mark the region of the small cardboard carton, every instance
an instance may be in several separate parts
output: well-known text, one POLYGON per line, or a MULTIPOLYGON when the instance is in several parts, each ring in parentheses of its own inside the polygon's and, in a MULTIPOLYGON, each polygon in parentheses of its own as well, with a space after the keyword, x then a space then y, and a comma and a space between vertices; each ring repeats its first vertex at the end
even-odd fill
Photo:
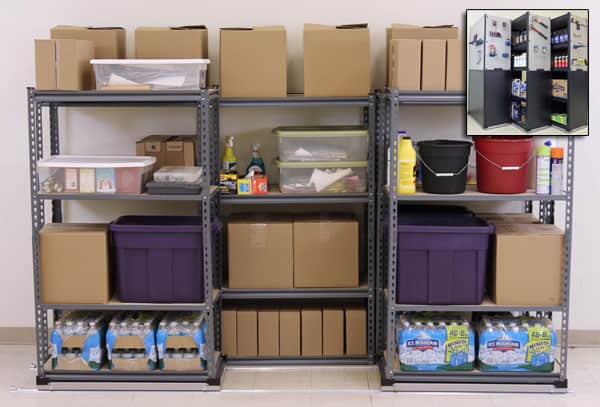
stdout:
POLYGON ((236 309, 229 309, 225 308, 222 312, 222 317, 221 321, 222 325, 221 330, 221 336, 222 352, 226 355, 230 357, 235 357, 237 354, 237 332, 236 325, 237 327, 236 316, 236 309))
POLYGON ((279 310, 274 307, 263 307, 258 310, 258 356, 275 357, 280 355, 279 344, 279 310))
POLYGON ((369 94, 371 88, 370 45, 369 30, 367 24, 357 24, 333 26, 314 24, 304 24, 304 96, 364 96, 369 94))
POLYGON ((424 39, 422 42, 422 53, 421 90, 430 91, 442 91, 446 89, 446 40, 434 39, 424 39))
POLYGON ((244 357, 256 357, 258 354, 258 316, 256 308, 247 307, 249 308, 239 308, 236 314, 237 346, 237 356, 244 357))
POLYGON ((319 357, 323 355, 323 340, 322 309, 319 307, 303 307, 301 313, 301 340, 302 356, 306 356, 319 357))
POLYGON ((279 351, 281 357, 297 357, 301 355, 301 329, 300 308, 287 306, 281 308, 279 312, 279 351))
POLYGON ((266 26, 262 27, 234 28, 220 28, 220 93, 222 97, 285 97, 287 93, 287 37, 285 28, 281 26, 266 26))
POLYGON ((35 40, 35 54, 36 88, 39 90, 87 90, 92 89, 92 84, 93 72, 90 60, 94 58, 94 44, 92 41, 68 39, 52 40, 35 40))
POLYGON ((449 39, 445 42, 447 46, 446 51, 446 90, 451 91, 464 91, 465 87, 465 78, 466 74, 465 61, 465 53, 464 55, 465 46, 463 42, 456 39, 449 39))
POLYGON ((366 309, 363 307, 356 306, 352 307, 347 307, 345 311, 346 343, 346 355, 357 356, 361 355, 363 356, 367 354, 367 324, 366 309))
POLYGON ((139 59, 199 59, 208 58, 208 32, 206 26, 202 25, 189 25, 187 26, 165 27, 138 27, 135 31, 135 57, 139 59))
POLYGON ((344 310, 340 307, 323 307, 323 356, 344 356, 344 310))
POLYGON ((121 27, 88 27, 68 25, 60 25, 53 27, 50 31, 50 35, 52 39, 67 39, 88 40, 94 42, 94 57, 100 59, 122 59, 126 57, 125 46, 125 29, 121 27))
POLYGON ((196 136, 190 135, 181 135, 177 136, 163 135, 150 135, 136 142, 136 156, 149 156, 156 157, 156 162, 153 169, 155 171, 165 166, 194 166, 196 162, 196 146, 195 144, 196 136))
POLYGON ((421 59, 422 41, 414 39, 395 39, 390 41, 390 72, 391 76, 390 83, 391 87, 404 91, 417 91, 421 89, 421 59))

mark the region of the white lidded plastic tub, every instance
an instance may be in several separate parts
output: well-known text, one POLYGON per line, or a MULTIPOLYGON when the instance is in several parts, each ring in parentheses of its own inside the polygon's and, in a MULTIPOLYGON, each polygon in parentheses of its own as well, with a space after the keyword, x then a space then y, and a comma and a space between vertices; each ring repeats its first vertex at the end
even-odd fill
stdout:
POLYGON ((319 162, 288 162, 278 161, 274 164, 280 169, 280 191, 286 193, 308 193, 312 192, 323 193, 348 193, 365 192, 367 188, 367 161, 341 161, 319 162))
POLYGON ((358 126, 319 126, 313 127, 293 126, 291 127, 279 127, 273 130, 274 134, 278 136, 279 152, 279 160, 284 161, 362 161, 367 160, 368 138, 368 129, 358 126))
POLYGON ((94 68, 97 90, 194 90, 206 87, 206 73, 210 59, 94 59, 90 61, 94 68))
POLYGON ((138 156, 91 156, 58 155, 38 161, 39 175, 39 192, 44 193, 103 193, 138 194, 143 192, 145 183, 150 179, 152 168, 156 161, 156 157, 138 156))

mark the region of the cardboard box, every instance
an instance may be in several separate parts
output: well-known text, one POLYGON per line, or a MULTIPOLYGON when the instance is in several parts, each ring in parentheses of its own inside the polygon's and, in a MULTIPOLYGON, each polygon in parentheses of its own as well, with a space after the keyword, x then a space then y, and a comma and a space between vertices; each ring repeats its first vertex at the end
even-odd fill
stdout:
POLYGON ((368 95, 371 89, 370 76, 370 43, 369 30, 366 24, 332 26, 313 24, 304 24, 304 96, 363 96, 368 95))
POLYGON ((225 308, 222 312, 221 319, 221 337, 222 353, 226 355, 235 357, 237 354, 237 332, 236 328, 237 324, 236 317, 236 309, 229 309, 225 308))
POLYGON ((125 37, 125 29, 121 27, 88 27, 65 25, 59 25, 54 27, 50 31, 50 35, 52 39, 72 39, 93 41, 94 45, 94 50, 95 58, 102 59, 121 59, 126 58, 125 37))
POLYGON ((564 233, 559 228, 553 225, 541 224, 498 224, 496 227, 495 244, 493 256, 492 286, 491 293, 496 305, 516 305, 553 306, 562 304, 564 233))
POLYGON ((322 321, 322 311, 320 307, 308 307, 302 308, 301 315, 301 340, 302 356, 323 356, 322 328, 323 330, 322 321))
POLYGON ((240 28, 222 28, 220 32, 220 96, 225 97, 287 97, 287 37, 285 28, 281 26, 266 26, 264 27, 240 28))
POLYGON ((390 86, 398 89, 408 91, 421 89, 421 51, 422 47, 421 40, 411 39, 395 39, 390 42, 390 71, 391 73, 390 86))
POLYGON ((208 58, 208 32, 206 26, 202 25, 192 25, 190 26, 166 27, 138 27, 135 31, 135 58, 142 59, 199 59, 208 58))
POLYGON ((279 310, 276 308, 260 308, 258 312, 258 355, 261 356, 277 357, 280 353, 279 346, 279 310))
POLYGON ((562 98, 568 98, 568 80, 562 79, 553 79, 552 82, 552 95, 553 97, 562 98))
POLYGON ((144 336, 116 336, 112 351, 113 353, 110 361, 112 365, 111 370, 120 371, 145 371, 149 370, 148 362, 148 358, 135 359, 118 357, 114 357, 115 351, 136 349, 135 350, 145 351, 144 336))
POLYGON ((448 39, 446 42, 446 90, 451 91, 464 91, 465 87, 465 81, 466 71, 464 50, 465 44, 457 39, 448 39))
POLYGON ((359 281, 359 273, 358 222, 355 218, 340 216, 332 217, 328 216, 316 217, 307 216, 295 218, 293 230, 294 287, 303 288, 313 288, 334 287, 343 288, 358 287, 359 281))
MULTIPOLYGON (((165 357, 163 360, 163 371, 197 371, 202 370, 202 359, 199 357, 187 359, 178 359, 165 357)), ((165 349, 198 349, 198 346, 192 336, 168 336, 166 339, 166 344, 165 349)))
POLYGON ((340 356, 344 355, 344 310, 340 307, 323 307, 323 356, 340 356))
POLYGON ((296 357, 301 355, 301 325, 300 312, 299 308, 286 307, 279 310, 279 351, 281 357, 296 357))
POLYGON ((195 144, 196 136, 192 135, 168 136, 170 135, 150 135, 136 142, 136 156, 149 156, 156 157, 156 162, 153 170, 157 170, 165 166, 194 166, 196 163, 196 148, 195 144))
MULTIPOLYGON (((89 366, 87 362, 81 357, 65 356, 59 353, 53 361, 53 369, 60 370, 96 370, 89 366)), ((72 349, 77 348, 83 351, 85 342, 89 337, 85 335, 70 335, 68 336, 62 336, 63 343, 62 344, 62 348, 72 349)), ((106 355, 102 355, 103 364, 106 355)), ((101 347, 103 350, 104 346, 101 347)))
POLYGON ((101 304, 106 303, 111 299, 107 224, 46 224, 40 232, 40 273, 42 302, 47 304, 58 303, 78 303, 101 304))
POLYGON ((256 357, 258 354, 258 331, 257 310, 250 308, 241 308, 237 310, 236 318, 237 322, 236 324, 237 336, 237 356, 244 357, 256 357))
POLYGON ((228 223, 228 240, 229 288, 294 288, 293 243, 293 225, 290 217, 254 214, 256 215, 238 215, 231 217, 228 223))
POLYGON ((92 88, 92 82, 93 72, 92 67, 89 61, 94 58, 94 44, 90 41, 64 39, 66 40, 35 40, 35 53, 36 87, 39 90, 88 90, 92 88))
POLYGON ((346 355, 359 356, 367 355, 367 316, 365 307, 353 306, 355 307, 347 307, 345 311, 346 349, 346 355))
POLYGON ((426 39, 422 41, 422 67, 421 90, 432 90, 441 91, 445 90, 446 60, 446 40, 430 39, 426 39))

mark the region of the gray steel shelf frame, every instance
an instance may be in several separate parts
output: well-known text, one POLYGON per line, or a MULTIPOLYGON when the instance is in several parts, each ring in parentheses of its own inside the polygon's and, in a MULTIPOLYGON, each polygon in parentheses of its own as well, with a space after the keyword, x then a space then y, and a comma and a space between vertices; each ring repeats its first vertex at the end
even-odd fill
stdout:
MULTIPOLYGON (((219 323, 220 304, 218 295, 213 303, 213 288, 220 288, 219 275, 215 271, 220 263, 219 230, 212 226, 220 221, 220 205, 219 194, 209 186, 218 180, 218 136, 210 136, 218 133, 218 95, 215 90, 181 91, 125 92, 84 91, 80 92, 52 91, 37 91, 33 88, 27 88, 31 209, 32 223, 32 243, 36 344, 37 385, 52 388, 52 381, 58 381, 68 388, 65 382, 73 381, 90 383, 96 381, 108 382, 105 386, 110 387, 110 382, 121 382, 125 379, 134 382, 147 381, 149 376, 153 382, 162 381, 187 383, 192 382, 206 382, 214 386, 219 384, 222 368, 221 357, 215 350, 217 342, 217 327, 219 323), (49 358, 48 325, 48 311, 58 311, 62 309, 72 309, 66 304, 50 305, 42 304, 40 285, 39 232, 46 222, 45 201, 51 199, 52 211, 52 222, 62 223, 62 200, 68 199, 159 200, 189 200, 198 202, 198 215, 203 217, 203 266, 205 271, 205 292, 206 302, 202 304, 156 304, 155 310, 206 310, 208 317, 206 349, 209 369, 202 375, 186 375, 163 372, 158 375, 149 375, 144 372, 124 375, 96 374, 92 371, 79 374, 64 374, 48 371, 43 367, 49 358), (105 196, 95 195, 89 196, 38 194, 39 174, 36 162, 44 156, 44 140, 42 108, 49 107, 50 143, 50 155, 60 154, 58 107, 80 107, 117 106, 188 106, 196 109, 197 160, 208 175, 205 179, 203 194, 195 196, 119 195, 105 196)), ((151 309, 145 304, 109 304, 105 307, 94 305, 81 305, 86 309, 151 309)))
MULTIPOLYGON (((237 290, 223 289, 222 299, 322 299, 367 298, 367 310, 368 358, 365 362, 374 363, 376 358, 376 312, 375 308, 376 286, 375 272, 376 220, 376 171, 375 161, 377 139, 376 134, 376 94, 353 97, 309 97, 299 94, 291 94, 285 97, 255 98, 220 98, 220 108, 274 108, 297 107, 307 108, 322 107, 363 107, 363 123, 369 128, 368 161, 368 182, 367 193, 355 194, 295 194, 270 194, 262 196, 230 196, 223 194, 221 198, 222 205, 267 204, 332 204, 349 203, 366 204, 367 252, 367 288, 354 291, 345 289, 333 290, 317 290, 310 292, 306 290, 269 290, 262 295, 259 290, 249 290, 244 293, 237 290)), ((304 363, 306 358, 284 358, 286 364, 304 363)), ((319 359, 324 364, 329 359, 319 359)), ((251 359, 258 362, 261 358, 251 359)))
MULTIPOLYGON (((564 195, 545 196, 532 194, 500 195, 492 194, 473 194, 445 195, 423 194, 402 196, 397 194, 395 182, 387 188, 387 170, 386 150, 390 147, 390 157, 397 157, 397 140, 394 136, 400 128, 400 106, 405 105, 464 105, 464 95, 442 92, 403 92, 387 89, 377 94, 378 106, 378 180, 377 225, 378 230, 377 267, 378 279, 378 348, 383 388, 442 391, 453 390, 447 384, 458 385, 462 390, 493 391, 511 389, 518 391, 561 391, 567 388, 567 361, 572 230, 574 173, 574 138, 569 136, 567 143, 566 178, 566 190, 564 195), (400 201, 411 202, 442 201, 446 202, 485 201, 523 201, 523 212, 532 212, 532 201, 539 201, 539 222, 554 224, 554 201, 565 201, 565 234, 563 251, 563 304, 557 307, 515 306, 440 306, 396 304, 397 226, 398 205, 400 201), (465 375, 450 374, 439 372, 426 375, 412 372, 395 372, 393 366, 396 345, 395 340, 395 322, 397 313, 410 310, 427 311, 524 311, 538 311, 542 312, 561 311, 561 345, 558 360, 561 371, 557 374, 522 373, 511 375, 492 375, 475 372, 465 375)), ((391 180, 397 172, 397 160, 390 161, 391 180)))
POLYGON ((235 300, 288 299, 352 299, 369 298, 369 290, 367 286, 363 288, 343 289, 334 288, 330 289, 237 289, 223 288, 221 298, 225 300, 235 300))

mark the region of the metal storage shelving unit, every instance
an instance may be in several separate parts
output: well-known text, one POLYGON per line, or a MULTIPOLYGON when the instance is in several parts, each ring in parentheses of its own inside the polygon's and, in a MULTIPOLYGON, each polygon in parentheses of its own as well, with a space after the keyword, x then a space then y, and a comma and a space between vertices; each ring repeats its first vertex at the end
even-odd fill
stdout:
POLYGON ((218 133, 218 94, 215 90, 132 92, 66 91, 38 91, 29 87, 27 91, 29 143, 33 269, 37 364, 37 384, 40 388, 53 389, 94 390, 202 390, 218 388, 223 365, 221 356, 214 345, 220 304, 220 296, 217 271, 220 266, 220 254, 218 244, 218 234, 211 225, 220 219, 219 192, 209 184, 216 181, 218 172, 217 163, 218 145, 210 143, 219 138, 210 136, 218 133), (201 304, 164 304, 122 303, 113 300, 107 304, 42 304, 40 284, 39 233, 46 222, 46 201, 51 201, 52 223, 61 223, 63 216, 62 204, 63 200, 91 200, 188 201, 197 203, 198 215, 203 217, 203 266, 206 271, 204 288, 206 301, 201 304), (134 195, 117 194, 111 195, 96 194, 82 195, 62 193, 58 194, 42 194, 38 192, 39 175, 36 161, 44 157, 45 145, 43 118, 43 108, 47 106, 49 113, 49 151, 51 155, 60 154, 60 131, 58 109, 64 107, 117 107, 122 106, 154 107, 159 106, 181 106, 194 107, 196 112, 197 159, 207 174, 202 194, 165 196, 144 194, 134 195), (208 316, 206 352, 208 363, 208 370, 188 373, 155 371, 141 372, 115 372, 107 370, 93 371, 59 371, 48 367, 49 353, 49 335, 48 312, 58 316, 63 310, 80 309, 106 311, 138 310, 159 311, 206 311, 208 316))
POLYGON ((375 153, 376 144, 375 127, 375 96, 353 97, 306 97, 302 95, 291 94, 286 97, 258 98, 222 98, 219 105, 223 108, 285 108, 289 107, 302 108, 335 107, 362 108, 362 121, 369 131, 368 156, 368 187, 366 193, 289 194, 273 191, 265 195, 221 195, 221 205, 251 206, 258 205, 359 204, 365 206, 364 222, 366 246, 366 282, 358 288, 344 289, 325 288, 321 289, 231 289, 224 287, 222 291, 222 300, 227 301, 257 301, 270 300, 319 302, 332 301, 364 301, 367 305, 367 314, 368 354, 363 357, 328 357, 316 358, 312 357, 282 358, 261 357, 241 358, 228 358, 226 363, 236 365, 263 365, 276 364, 295 365, 318 364, 362 364, 375 362, 375 195, 376 182, 375 153))
MULTIPOLYGON (((419 391, 484 391, 565 392, 567 388, 567 359, 570 273, 574 160, 574 139, 569 137, 567 147, 566 174, 566 192, 562 195, 537 195, 532 191, 522 194, 509 195, 485 194, 472 191, 455 195, 439 195, 423 193, 412 195, 397 195, 395 183, 386 188, 386 151, 389 146, 391 157, 397 157, 397 139, 392 136, 398 133, 401 119, 400 106, 413 104, 428 105, 464 105, 463 94, 426 92, 406 93, 395 90, 387 90, 378 94, 378 224, 377 271, 378 291, 377 296, 378 308, 378 322, 377 341, 380 371, 383 389, 419 391), (524 212, 532 212, 532 202, 539 201, 539 218, 542 223, 554 223, 554 213, 555 201, 564 201, 565 217, 563 303, 559 306, 505 306, 495 305, 487 298, 481 305, 410 305, 396 304, 396 266, 398 262, 396 228, 399 202, 442 202, 514 201, 522 202, 524 212), (561 313, 561 345, 555 370, 551 373, 519 372, 441 372, 404 372, 400 370, 397 361, 395 320, 398 313, 407 311, 437 311, 496 312, 500 311, 519 312, 561 313)), ((392 179, 397 170, 395 160, 391 160, 392 179)))

